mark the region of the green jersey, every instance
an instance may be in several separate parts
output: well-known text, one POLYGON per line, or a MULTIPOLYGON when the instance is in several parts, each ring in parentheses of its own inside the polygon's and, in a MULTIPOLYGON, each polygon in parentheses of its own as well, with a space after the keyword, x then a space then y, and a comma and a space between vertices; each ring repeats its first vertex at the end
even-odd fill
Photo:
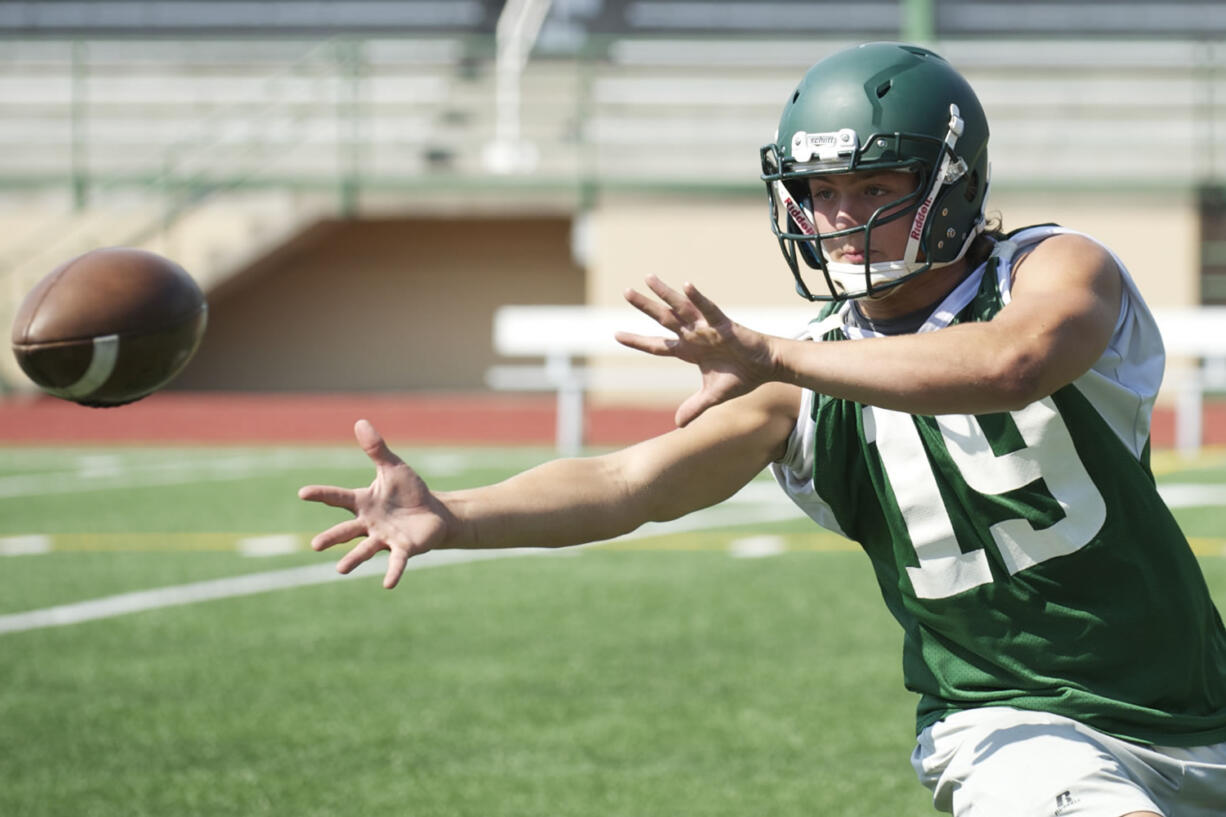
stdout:
MULTIPOLYGON (((888 608, 904 629, 904 677, 907 688, 919 693, 919 730, 958 710, 995 705, 1054 712, 1126 739, 1165 745, 1196 745, 1226 741, 1226 634, 1193 552, 1157 491, 1148 464, 1150 415, 1165 361, 1157 326, 1126 271, 1121 312, 1108 348, 1091 369, 1072 383, 1018 411, 981 415, 915 416, 807 392, 784 459, 772 466, 776 477, 796 503, 820 524, 859 542, 869 557, 888 608)), ((1036 226, 999 243, 992 257, 939 304, 918 332, 935 331, 955 323, 989 320, 1009 302, 1013 258, 1063 228, 1036 226)), ((848 302, 829 307, 807 334, 815 342, 850 342, 875 334, 857 323, 848 302)))

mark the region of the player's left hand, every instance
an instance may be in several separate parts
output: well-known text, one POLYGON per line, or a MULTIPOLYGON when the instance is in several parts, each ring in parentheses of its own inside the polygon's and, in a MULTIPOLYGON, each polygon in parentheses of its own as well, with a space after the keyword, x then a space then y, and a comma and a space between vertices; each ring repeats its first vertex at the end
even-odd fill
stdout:
POLYGON ((377 469, 375 477, 368 488, 348 489, 333 486, 311 485, 301 488, 298 494, 301 499, 318 502, 350 511, 355 518, 337 524, 315 536, 310 543, 313 549, 320 550, 364 536, 363 540, 339 560, 337 570, 345 575, 383 549, 390 552, 383 585, 389 589, 395 587, 404 571, 409 558, 442 545, 455 520, 445 505, 412 468, 390 450, 383 439, 367 420, 359 420, 355 425, 355 437, 377 469))
POLYGON ((623 294, 627 301, 676 336, 672 338, 647 336, 624 332, 614 334, 617 341, 631 348, 658 356, 670 356, 698 366, 702 376, 702 384, 699 390, 684 401, 675 414, 677 426, 685 426, 709 408, 749 392, 770 379, 774 366, 769 338, 732 321, 713 303, 688 282, 679 293, 652 274, 644 280, 659 301, 630 288, 623 294))

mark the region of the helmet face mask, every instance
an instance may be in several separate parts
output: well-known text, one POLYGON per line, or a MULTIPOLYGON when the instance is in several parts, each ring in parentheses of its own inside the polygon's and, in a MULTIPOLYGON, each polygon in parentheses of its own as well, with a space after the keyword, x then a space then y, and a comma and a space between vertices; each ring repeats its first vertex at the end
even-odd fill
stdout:
POLYGON ((798 292, 811 301, 871 297, 925 272, 960 260, 982 227, 987 185, 987 124, 983 111, 967 82, 942 59, 926 49, 890 43, 875 43, 837 53, 811 68, 786 105, 776 140, 761 149, 762 178, 767 187, 772 229, 795 278, 798 292), (918 180, 912 192, 879 207, 861 225, 819 234, 809 193, 809 180, 823 176, 909 170, 918 180), (874 230, 902 218, 910 218, 906 248, 899 259, 870 262, 874 230), (863 234, 864 263, 848 264, 829 260, 822 242, 863 234), (802 267, 820 271, 829 294, 814 292, 807 282, 802 267))
MULTIPOLYGON (((919 259, 908 265, 901 257, 887 262, 872 262, 875 230, 902 219, 912 221, 929 181, 925 168, 915 163, 907 163, 890 169, 909 173, 916 178, 910 192, 876 208, 862 224, 820 233, 809 190, 809 180, 817 177, 879 171, 881 167, 866 172, 854 166, 848 170, 796 171, 783 174, 769 189, 773 230, 793 271, 799 294, 810 300, 826 300, 826 296, 815 294, 809 288, 797 262, 801 259, 808 268, 821 271, 828 289, 837 299, 871 296, 911 278, 930 267, 919 259), (864 248, 863 264, 838 263, 829 259, 824 246, 838 239, 863 235, 860 245, 864 248)), ((764 174, 774 158, 764 154, 764 174)))

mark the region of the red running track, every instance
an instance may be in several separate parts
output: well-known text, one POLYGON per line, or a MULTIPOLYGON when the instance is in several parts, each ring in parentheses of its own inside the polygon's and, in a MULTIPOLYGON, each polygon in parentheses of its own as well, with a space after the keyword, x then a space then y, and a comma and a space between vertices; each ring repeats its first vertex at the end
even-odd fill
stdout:
MULTIPOLYGON (((555 431, 555 401, 547 395, 519 396, 487 394, 361 394, 201 393, 163 392, 127 406, 96 410, 48 397, 9 398, 0 401, 0 443, 38 444, 139 442, 200 444, 219 443, 351 443, 353 422, 362 417, 371 421, 387 439, 403 444, 553 444, 555 431)), ((586 418, 589 444, 622 446, 673 428, 671 408, 589 407, 586 418)), ((1208 402, 1205 407, 1204 432, 1206 446, 1226 446, 1226 402, 1208 402)), ((1171 409, 1161 408, 1155 412, 1152 435, 1154 448, 1168 448, 1174 445, 1174 418, 1171 409)))
MULTIPOLYGON (((351 443, 354 421, 368 418, 387 439, 404 444, 553 444, 555 437, 555 400, 550 396, 518 396, 475 394, 359 394, 199 393, 163 392, 126 406, 100 409, 88 408, 50 397, 0 399, 0 442, 29 444, 141 442, 158 443, 351 443)), ((619 445, 658 434, 672 428, 672 409, 590 408, 587 413, 588 442, 597 445, 619 445)))

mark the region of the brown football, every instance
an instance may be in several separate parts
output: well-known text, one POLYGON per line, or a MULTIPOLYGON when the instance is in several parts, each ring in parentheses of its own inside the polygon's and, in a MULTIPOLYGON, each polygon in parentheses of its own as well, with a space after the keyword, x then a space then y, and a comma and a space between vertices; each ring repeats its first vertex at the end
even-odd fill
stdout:
POLYGON ((60 266, 44 278, 28 293, 17 312, 12 331, 12 350, 22 370, 47 393, 88 406, 115 406, 141 399, 167 384, 184 368, 202 340, 207 318, 207 304, 199 286, 181 266, 157 254, 132 248, 107 248, 90 251, 60 266))

